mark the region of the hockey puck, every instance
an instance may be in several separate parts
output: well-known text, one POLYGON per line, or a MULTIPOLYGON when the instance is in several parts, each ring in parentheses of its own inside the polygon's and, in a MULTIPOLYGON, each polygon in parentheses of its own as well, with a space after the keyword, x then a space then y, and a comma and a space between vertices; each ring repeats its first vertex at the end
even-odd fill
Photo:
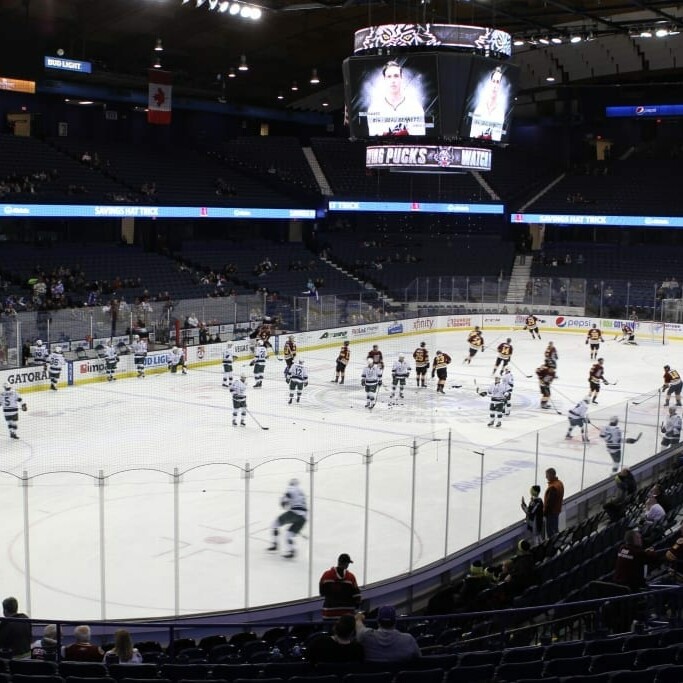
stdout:
POLYGON ((206 489, 202 489, 202 493, 205 493, 206 491, 206 489))

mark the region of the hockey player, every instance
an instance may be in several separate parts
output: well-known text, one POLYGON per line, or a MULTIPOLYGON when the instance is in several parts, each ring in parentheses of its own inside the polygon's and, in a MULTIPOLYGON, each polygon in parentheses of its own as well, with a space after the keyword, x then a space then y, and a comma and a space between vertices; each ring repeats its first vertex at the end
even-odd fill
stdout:
POLYGON ((635 340, 635 335, 634 326, 630 323, 624 323, 621 328, 622 336, 618 341, 630 345, 637 345, 637 342, 635 340))
POLYGON ((4 416, 12 439, 18 439, 17 431, 18 425, 18 417, 19 405, 23 412, 27 411, 27 405, 15 389, 9 383, 5 383, 2 394, 0 394, 4 416))
POLYGON ((597 404, 597 397, 601 387, 601 383, 607 385, 609 384, 604 375, 604 358, 598 358, 597 362, 590 368, 588 382, 589 380, 589 396, 592 400, 592 404, 597 404))
POLYGON ((467 338, 467 342, 469 346, 468 355, 463 361, 463 363, 471 364, 471 360, 480 349, 483 352, 485 350, 483 334, 482 334, 479 326, 475 326, 474 330, 470 332, 467 338))
POLYGON ((541 339, 539 330, 538 325, 539 322, 545 323, 545 320, 540 320, 536 315, 531 314, 526 317, 525 323, 523 329, 528 330, 532 337, 532 339, 535 338, 541 339))
POLYGON ((382 374, 384 368, 383 355, 376 343, 368 353, 367 359, 372 359, 375 366, 382 374))
POLYGON ((304 387, 308 386, 308 374, 304 364, 304 360, 300 358, 290 367, 287 367, 285 371, 285 376, 289 385, 289 399, 288 404, 292 404, 295 392, 296 394, 296 403, 300 402, 301 395, 304 387))
POLYGON ((619 470, 619 465, 621 460, 622 440, 622 431, 618 424, 619 420, 617 416, 610 417, 609 424, 604 426, 600 432, 600 437, 604 439, 607 450, 613 462, 612 472, 615 473, 619 470))
POLYGON ((413 353, 413 357, 416 365, 416 381, 418 387, 426 387, 426 377, 429 366, 429 354, 426 348, 426 344, 423 340, 413 353))
POLYGON ((233 365, 234 361, 233 350, 233 344, 228 343, 224 352, 222 361, 223 369, 223 377, 222 386, 229 388, 233 380, 233 365))
POLYGON ((292 364, 293 364, 297 354, 297 347, 294 336, 290 335, 285 343, 283 350, 283 355, 287 368, 291 368, 292 364))
POLYGON ((139 335, 135 334, 133 337, 133 341, 131 348, 134 358, 134 363, 137 373, 137 378, 145 378, 145 362, 147 355, 147 344, 145 340, 141 339, 139 335))
POLYGON ((451 362, 451 357, 447 354, 439 350, 437 350, 433 360, 431 376, 433 379, 436 374, 437 382, 436 393, 445 393, 444 388, 447 378, 447 367, 451 362))
POLYGON ((488 395, 490 398, 489 414, 490 420, 486 425, 490 427, 494 426, 498 429, 502 424, 502 419, 507 401, 508 397, 506 387, 499 376, 496 376, 493 383, 486 392, 479 393, 484 396, 488 395))
POLYGON ((343 343, 339 353, 336 359, 335 377, 333 381, 340 384, 344 384, 345 372, 347 366, 350 360, 350 348, 349 341, 347 340, 343 342, 343 343))
POLYGON ((594 323, 588 332, 585 344, 590 346, 590 357, 592 361, 597 359, 600 343, 604 343, 604 340, 602 336, 601 331, 594 323))
POLYGON ((249 364, 254 368, 253 373, 255 382, 253 386, 256 388, 261 388, 263 380, 268 351, 263 340, 259 339, 254 350, 254 357, 249 364))
POLYGON ((307 503, 305 494, 301 488, 298 479, 292 478, 289 483, 287 489, 281 498, 280 505, 286 510, 276 518, 272 527, 272 542, 267 551, 278 551, 278 544, 279 528, 286 525, 286 544, 287 550, 283 556, 287 559, 294 558, 296 554, 295 543, 295 538, 300 532, 306 523, 307 519, 307 503))
POLYGON ((547 360, 544 364, 535 371, 538 378, 541 396, 540 409, 550 409, 551 393, 551 384, 556 378, 555 362, 551 360, 547 360))
POLYGON ((108 341, 105 346, 104 352, 105 370, 108 382, 110 382, 116 379, 115 374, 116 367, 118 363, 118 354, 111 341, 108 341))
POLYGON ((553 341, 550 341, 544 352, 544 360, 551 360, 555 362, 555 366, 556 368, 559 359, 559 355, 553 341))
POLYGON ((269 340, 273 332, 272 320, 269 316, 265 316, 261 324, 249 335, 251 339, 257 339, 257 346, 259 341, 261 341, 266 350, 266 356, 268 352, 268 348, 273 349, 269 340))
POLYGON ((500 367, 500 375, 502 376, 510 361, 513 352, 513 348, 511 342, 511 338, 507 338, 506 341, 499 344, 496 350, 497 356, 492 374, 495 375, 500 367))
POLYGON ((232 422, 233 426, 237 426, 237 418, 239 413, 241 418, 240 422, 241 426, 246 426, 246 410, 247 406, 246 391, 246 375, 242 372, 239 378, 232 381, 229 388, 232 395, 232 402, 233 406, 232 415, 233 417, 232 422))
POLYGON ((683 381, 677 370, 671 369, 669 365, 664 365, 664 372, 662 392, 666 392, 666 396, 664 404, 665 407, 669 406, 671 396, 674 395, 676 402, 676 406, 681 406, 681 391, 683 387, 683 381))
POLYGON ((401 353, 393 365, 392 370, 392 389, 390 399, 394 399, 397 387, 399 391, 399 397, 404 399, 404 390, 406 382, 411 370, 410 365, 405 360, 405 355, 401 353))
POLYGON ((50 389, 56 391, 60 377, 62 368, 66 362, 62 353, 61 346, 55 346, 54 350, 49 356, 47 361, 50 384, 50 389))
POLYGON ((661 431, 664 435, 660 444, 665 448, 679 444, 681 431, 683 423, 681 416, 676 413, 676 407, 669 407, 669 414, 665 422, 661 426, 661 431))
POLYGON ((183 375, 187 374, 186 369, 184 355, 182 349, 176 346, 173 346, 169 353, 168 365, 168 369, 173 373, 177 373, 178 366, 181 367, 183 375))
POLYGON ((505 412, 505 416, 510 416, 511 411, 512 395, 514 388, 514 376, 511 370, 507 366, 503 371, 501 378, 502 383, 505 387, 507 396, 505 412))
POLYGON ((378 369, 374 364, 373 360, 368 358, 366 367, 362 370, 361 385, 365 388, 366 398, 365 408, 372 409, 376 403, 377 397, 377 391, 379 386, 381 376, 378 369))
POLYGON ((587 414, 588 405, 590 401, 590 397, 585 397, 572 408, 568 412, 569 427, 565 439, 572 439, 572 432, 574 427, 578 427, 581 433, 582 441, 587 442, 589 441, 586 425, 590 423, 587 414))
POLYGON ((46 365, 48 360, 49 354, 50 353, 47 347, 43 343, 41 339, 37 339, 33 352, 33 359, 35 363, 40 364, 46 365))

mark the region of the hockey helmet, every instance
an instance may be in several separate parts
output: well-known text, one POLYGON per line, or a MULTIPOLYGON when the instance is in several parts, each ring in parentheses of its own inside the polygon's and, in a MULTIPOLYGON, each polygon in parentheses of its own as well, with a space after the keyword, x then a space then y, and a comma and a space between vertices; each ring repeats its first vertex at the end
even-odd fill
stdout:
POLYGON ((240 375, 240 380, 246 380, 246 375, 243 371, 240 375))
POLYGON ((378 350, 378 345, 376 344, 374 344, 372 348, 374 350, 378 350))
POLYGON ((297 360, 297 364, 300 365, 304 365, 304 359, 302 358, 298 358, 297 360))
POLYGON ((294 337, 293 335, 289 335, 288 338, 289 341, 294 341, 294 337))
POLYGON ((299 481, 297 478, 293 478, 289 480, 289 485, 295 487, 295 486, 299 486, 300 482, 299 481))
MULTIPOLYGON (((669 414, 671 415, 675 415, 676 413, 676 408, 674 407, 670 407, 669 410, 669 414)), ((7 388, 7 385, 6 386, 7 388)))
POLYGON ((405 355, 402 353, 400 353, 398 357, 399 362, 400 361, 403 361, 405 359, 405 355))
POLYGON ((179 349, 177 346, 173 346, 172 348, 172 352, 175 353, 176 353, 180 350, 179 349))
POLYGON ((664 366, 664 370, 668 371, 670 370, 670 366, 668 364, 664 366))
POLYGON ((437 355, 442 353, 441 350, 437 350, 436 353, 437 355))
POLYGON ((61 346, 57 346, 54 348, 54 352, 59 354, 63 351, 62 350, 61 346))
POLYGON ((347 340, 346 339, 343 343, 344 346, 348 346, 350 342, 347 340))
POLYGON ((263 346, 264 344, 263 340, 259 339, 257 342, 257 346, 263 346))
POLYGON ((506 341, 506 343, 510 344, 512 340, 510 339, 512 338, 507 338, 506 341))
POLYGON ((271 323, 272 320, 270 316, 266 316, 263 318, 263 322, 266 323, 271 323))
POLYGON ((42 347, 43 343, 41 339, 38 339, 36 342, 36 346, 40 347, 41 345, 42 347))
POLYGON ((368 359, 367 360, 367 367, 373 367, 374 363, 372 359, 370 358, 368 359))
POLYGON ((11 389, 11 385, 7 382, 5 382, 3 386, 3 387, 5 391, 9 391, 11 389))
POLYGON ((424 341, 420 342, 420 344, 421 349, 426 347, 426 343, 424 341))
POLYGON ((618 424, 619 420, 620 419, 616 416, 612 416, 609 421, 609 424, 613 426, 615 426, 618 424))
POLYGON ((479 332, 480 331, 480 327, 479 326, 475 326, 474 329, 475 332, 479 332))
POLYGON ((500 383, 501 379, 501 377, 496 375, 494 378, 494 383, 496 384, 500 383))
POLYGON ((601 364, 604 363, 604 358, 599 358, 598 357, 597 362, 601 364))
POLYGON ((133 335, 133 341, 138 341, 140 338, 141 337, 137 334, 133 335))

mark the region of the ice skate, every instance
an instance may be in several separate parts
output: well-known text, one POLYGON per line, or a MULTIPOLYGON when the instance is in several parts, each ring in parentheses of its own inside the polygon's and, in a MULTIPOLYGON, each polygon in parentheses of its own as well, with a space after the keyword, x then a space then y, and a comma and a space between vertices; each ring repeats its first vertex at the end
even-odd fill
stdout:
POLYGON ((300 401, 300 396, 297 396, 296 401, 298 404, 300 401))
POLYGON ((598 403, 596 399, 594 397, 591 402, 592 404, 596 404, 597 405, 598 403))
POLYGON ((340 384, 344 384, 344 377, 341 377, 339 384, 340 382, 340 384))
POLYGON ((267 551, 277 551, 278 549, 278 544, 274 542, 269 546, 267 547, 267 551))
POLYGON ((296 554, 295 550, 292 549, 283 555, 283 558, 287 559, 291 559, 294 558, 296 554))
POLYGON ((10 438, 15 439, 19 439, 18 435, 14 433, 10 433, 10 438))
POLYGON ((502 426, 502 422, 500 421, 498 421, 495 426, 497 428, 501 427, 502 426))
POLYGON ((487 426, 492 427, 494 425, 494 421, 493 419, 487 423, 487 426))
POLYGON ((241 426, 246 426, 246 423, 243 419, 240 423, 241 426))
POLYGON ((288 404, 291 405, 293 401, 293 399, 291 396, 288 401, 288 404))
POLYGON ((232 422, 233 426, 237 426, 237 424, 238 424, 236 419, 232 419, 234 420, 232 422))

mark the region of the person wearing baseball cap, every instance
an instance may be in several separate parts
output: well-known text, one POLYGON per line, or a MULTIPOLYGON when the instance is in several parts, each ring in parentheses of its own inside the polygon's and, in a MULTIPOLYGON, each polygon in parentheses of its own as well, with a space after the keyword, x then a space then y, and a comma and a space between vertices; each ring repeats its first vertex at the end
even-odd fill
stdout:
POLYGON ((320 594, 324 599, 322 611, 322 619, 334 619, 347 614, 353 615, 360 604, 361 594, 354 574, 348 570, 349 565, 353 562, 349 554, 343 553, 338 556, 337 565, 325 571, 320 578, 319 587, 320 594))
POLYGON ((363 648, 366 662, 402 662, 417 659, 422 655, 414 637, 407 633, 402 633, 395 628, 396 622, 396 612, 393 606, 386 605, 379 608, 377 615, 378 629, 367 628, 364 623, 365 615, 361 613, 356 614, 356 638, 363 648))

